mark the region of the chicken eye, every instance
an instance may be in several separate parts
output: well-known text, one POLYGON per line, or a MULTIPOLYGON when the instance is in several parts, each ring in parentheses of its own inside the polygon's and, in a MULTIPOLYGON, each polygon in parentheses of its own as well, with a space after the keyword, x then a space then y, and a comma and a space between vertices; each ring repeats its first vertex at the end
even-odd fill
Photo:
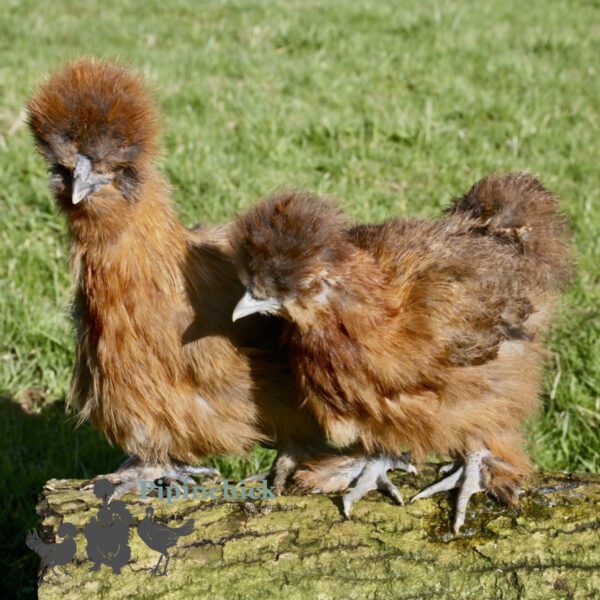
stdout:
POLYGON ((114 180, 117 187, 126 199, 132 200, 139 183, 139 176, 137 171, 133 168, 128 166, 118 169, 115 173, 114 180))
POLYGON ((54 192, 59 192, 64 190, 69 185, 71 185, 72 179, 72 173, 68 168, 60 164, 54 164, 50 169, 50 186, 54 192))
POLYGON ((55 164, 51 166, 50 172, 52 176, 58 176, 64 179, 69 179, 70 181, 71 176, 71 172, 68 168, 61 164, 55 164))

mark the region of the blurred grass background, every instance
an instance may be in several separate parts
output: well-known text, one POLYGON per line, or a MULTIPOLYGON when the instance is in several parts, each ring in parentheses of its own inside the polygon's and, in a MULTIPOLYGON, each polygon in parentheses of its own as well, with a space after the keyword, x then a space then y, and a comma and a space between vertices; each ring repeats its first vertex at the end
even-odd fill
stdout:
MULTIPOLYGON (((24 530, 36 525, 35 502, 45 480, 52 477, 86 477, 114 469, 122 456, 86 426, 76 431, 62 411, 73 358, 73 336, 67 315, 70 287, 65 226, 53 207, 42 162, 35 154, 25 124, 24 104, 42 77, 66 60, 84 54, 121 59, 143 73, 155 89, 163 114, 163 168, 174 186, 177 208, 186 224, 226 220, 264 194, 281 187, 298 187, 339 197, 348 212, 362 221, 409 214, 433 216, 451 199, 490 171, 534 171, 559 197, 572 222, 579 258, 579 275, 549 343, 557 358, 550 362, 541 415, 530 425, 531 450, 538 466, 548 469, 600 471, 600 168, 599 108, 600 2, 578 0, 525 3, 514 0, 467 1, 319 0, 193 2, 189 0, 50 2, 0 0, 0 424, 0 472, 5 490, 0 510, 0 560, 6 597, 35 596, 36 557, 24 547, 24 530)), ((217 462, 224 474, 237 477, 267 465, 271 455, 258 449, 247 459, 220 458, 217 462)))

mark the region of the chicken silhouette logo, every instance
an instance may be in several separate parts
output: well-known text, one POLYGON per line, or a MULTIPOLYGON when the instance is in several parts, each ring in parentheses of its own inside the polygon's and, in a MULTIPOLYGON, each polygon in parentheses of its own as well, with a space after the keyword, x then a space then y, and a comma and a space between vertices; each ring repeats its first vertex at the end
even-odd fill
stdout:
POLYGON ((194 521, 193 519, 188 520, 181 526, 177 528, 171 528, 164 524, 152 522, 154 511, 151 507, 146 507, 146 516, 138 525, 137 529, 140 537, 148 547, 160 553, 159 558, 155 566, 151 571, 151 575, 157 575, 166 576, 170 557, 168 549, 176 545, 179 537, 190 535, 193 531, 194 521), (160 570, 160 564, 164 556, 166 560, 162 572, 160 570))
POLYGON ((42 570, 51 569, 54 574, 58 575, 54 567, 61 566, 67 575, 65 565, 72 560, 75 555, 76 549, 76 543, 73 539, 77 532, 76 526, 71 523, 62 523, 58 529, 57 536, 64 538, 63 542, 51 544, 47 544, 41 540, 37 532, 31 532, 27 534, 26 541, 27 546, 41 557, 41 564, 42 570))
MULTIPOLYGON (((110 499, 114 492, 114 486, 108 479, 100 479, 94 483, 93 490, 95 496, 103 501, 97 513, 84 527, 83 531, 87 544, 86 550, 88 559, 92 562, 91 572, 99 571, 103 565, 109 566, 114 574, 120 574, 123 567, 131 561, 131 549, 129 544, 130 532, 136 521, 123 501, 110 499)), ((137 524, 137 532, 144 543, 151 549, 160 553, 158 561, 149 571, 152 576, 166 576, 171 556, 169 550, 175 546, 179 538, 192 534, 194 527, 194 519, 188 519, 182 526, 173 528, 161 523, 153 522, 154 510, 150 507, 146 507, 146 517, 137 524), (163 557, 165 561, 161 568, 163 557)), ((45 543, 35 531, 28 534, 26 538, 26 545, 41 557, 41 572, 50 569, 55 575, 59 574, 54 567, 62 566, 64 573, 68 574, 65 565, 75 557, 77 547, 75 540, 77 529, 73 523, 62 523, 58 529, 57 536, 65 541, 53 543, 45 543)))
POLYGON ((95 496, 102 499, 103 503, 96 517, 92 518, 84 528, 84 534, 87 541, 87 556, 93 563, 90 571, 98 571, 102 564, 110 566, 115 574, 119 574, 123 566, 127 564, 132 556, 129 544, 129 527, 136 522, 123 501, 115 500, 109 504, 109 499, 114 491, 114 485, 106 479, 101 479, 95 482, 93 490, 95 496))

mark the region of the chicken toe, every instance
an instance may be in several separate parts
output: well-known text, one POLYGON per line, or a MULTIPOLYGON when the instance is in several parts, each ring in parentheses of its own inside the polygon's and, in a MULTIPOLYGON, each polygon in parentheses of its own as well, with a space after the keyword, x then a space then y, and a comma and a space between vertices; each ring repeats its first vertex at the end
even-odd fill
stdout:
POLYGON ((94 488, 94 484, 100 480, 107 480, 113 487, 112 492, 108 495, 110 499, 117 499, 129 491, 142 489, 142 484, 159 480, 166 484, 171 484, 176 486, 186 484, 195 484, 196 480, 220 477, 219 471, 212 467, 202 467, 186 465, 180 463, 166 464, 144 463, 136 456, 131 456, 114 473, 96 477, 81 488, 85 490, 94 488))
POLYGON ((468 454, 465 460, 465 464, 457 469, 448 476, 426 488, 414 496, 411 500, 411 502, 421 499, 430 497, 435 494, 457 488, 459 489, 453 529, 454 533, 458 534, 465 521, 466 511, 467 506, 470 499, 474 494, 486 490, 483 481, 483 469, 485 460, 491 457, 491 453, 486 449, 482 449, 468 454))
POLYGON ((382 492, 390 496, 399 504, 404 504, 401 494, 397 487, 392 483, 387 474, 389 470, 399 469, 416 474, 417 470, 405 457, 398 459, 382 455, 371 459, 367 460, 363 469, 356 479, 353 487, 343 498, 343 510, 346 518, 350 518, 352 506, 358 500, 362 498, 369 492, 375 490, 382 492))
POLYGON ((453 462, 448 464, 444 465, 441 466, 438 471, 438 474, 441 475, 451 472, 456 468, 456 464, 453 462))

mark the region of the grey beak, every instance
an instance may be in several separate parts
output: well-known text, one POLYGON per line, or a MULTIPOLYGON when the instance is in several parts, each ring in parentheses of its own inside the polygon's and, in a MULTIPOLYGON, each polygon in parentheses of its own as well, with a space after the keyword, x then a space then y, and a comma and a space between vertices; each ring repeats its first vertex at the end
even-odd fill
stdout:
POLYGON ((91 166, 91 160, 87 157, 83 155, 78 155, 73 175, 72 198, 72 202, 75 206, 84 199, 93 190, 93 184, 91 181, 91 175, 92 171, 91 166))
POLYGON ((73 205, 76 205, 86 198, 91 193, 98 191, 99 188, 109 182, 108 178, 93 172, 91 160, 87 156, 79 154, 77 157, 75 168, 73 172, 72 199, 73 205))
POLYGON ((232 321, 234 321, 253 314, 258 313, 280 314, 283 308, 282 304, 274 298, 256 299, 248 289, 244 295, 237 304, 233 312, 232 321))

